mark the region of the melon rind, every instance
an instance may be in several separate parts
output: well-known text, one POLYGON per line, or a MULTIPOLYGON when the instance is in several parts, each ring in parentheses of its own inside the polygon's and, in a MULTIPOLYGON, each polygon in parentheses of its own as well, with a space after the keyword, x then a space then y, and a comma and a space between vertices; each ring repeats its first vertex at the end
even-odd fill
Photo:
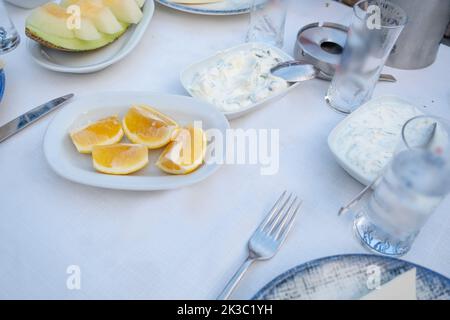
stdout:
POLYGON ((123 31, 113 35, 103 34, 101 38, 97 40, 91 41, 87 41, 74 38, 71 39, 58 37, 44 32, 32 26, 26 26, 26 34, 28 37, 46 47, 63 51, 72 52, 81 52, 90 51, 101 48, 113 42, 121 36, 127 30, 126 26, 123 31))

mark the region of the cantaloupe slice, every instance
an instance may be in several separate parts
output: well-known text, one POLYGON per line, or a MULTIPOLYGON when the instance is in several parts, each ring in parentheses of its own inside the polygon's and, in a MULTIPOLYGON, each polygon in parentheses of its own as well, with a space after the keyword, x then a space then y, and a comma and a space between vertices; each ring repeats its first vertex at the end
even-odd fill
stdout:
POLYGON ((74 5, 79 6, 82 17, 91 20, 94 24, 98 31, 108 34, 115 34, 122 31, 125 28, 118 20, 114 15, 110 8, 104 5, 101 0, 65 0, 61 2, 61 6, 68 7, 74 5))
POLYGON ((53 3, 47 4, 32 11, 26 22, 26 35, 44 46, 65 51, 87 51, 97 49, 109 44, 118 38, 125 32, 131 23, 138 23, 142 18, 143 14, 140 7, 145 3, 145 0, 62 0, 60 5, 53 3), (80 27, 71 29, 68 25, 68 19, 72 16, 65 11, 72 5, 76 5, 80 7, 81 19, 80 27))
POLYGON ((136 0, 136 2, 141 9, 145 3, 145 0, 136 0))
POLYGON ((141 19, 143 14, 136 0, 103 0, 103 4, 111 9, 116 17, 121 21, 128 23, 138 23, 141 19))
POLYGON ((74 31, 76 38, 83 40, 90 41, 97 40, 101 39, 102 35, 102 33, 101 35, 92 21, 83 17, 81 19, 80 28, 78 29, 74 29, 74 31))
POLYGON ((27 19, 26 24, 32 26, 38 26, 43 29, 49 34, 58 37, 71 39, 76 37, 74 31, 67 28, 67 19, 69 18, 69 14, 67 14, 65 9, 61 7, 54 3, 49 3, 32 11, 30 15, 27 19))

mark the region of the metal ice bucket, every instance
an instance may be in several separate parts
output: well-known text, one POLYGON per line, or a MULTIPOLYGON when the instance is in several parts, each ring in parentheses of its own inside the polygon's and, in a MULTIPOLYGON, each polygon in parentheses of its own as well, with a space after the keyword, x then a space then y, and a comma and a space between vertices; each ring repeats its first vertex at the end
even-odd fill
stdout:
POLYGON ((439 48, 440 43, 450 20, 450 0, 388 0, 398 5, 407 12, 409 21, 399 38, 386 64, 392 67, 402 69, 417 69, 424 68, 430 65, 435 61, 439 48))

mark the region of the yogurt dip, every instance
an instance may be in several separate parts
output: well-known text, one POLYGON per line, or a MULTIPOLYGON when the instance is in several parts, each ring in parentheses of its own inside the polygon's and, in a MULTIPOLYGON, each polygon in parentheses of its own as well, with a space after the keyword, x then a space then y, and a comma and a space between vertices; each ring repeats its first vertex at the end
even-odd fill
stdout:
POLYGON ((196 72, 189 86, 190 92, 196 97, 211 103, 223 112, 239 111, 277 94, 288 88, 288 83, 284 80, 278 77, 272 76, 269 69, 285 60, 273 50, 269 48, 264 48, 252 47, 252 48, 229 52, 219 59, 212 65, 196 72))
POLYGON ((403 126, 409 119, 422 114, 417 108, 411 105, 380 100, 379 104, 369 105, 363 110, 354 114, 344 121, 337 131, 334 139, 332 148, 338 158, 348 167, 359 175, 370 181, 376 179, 386 164, 390 161, 394 154, 402 145, 401 133, 403 126))

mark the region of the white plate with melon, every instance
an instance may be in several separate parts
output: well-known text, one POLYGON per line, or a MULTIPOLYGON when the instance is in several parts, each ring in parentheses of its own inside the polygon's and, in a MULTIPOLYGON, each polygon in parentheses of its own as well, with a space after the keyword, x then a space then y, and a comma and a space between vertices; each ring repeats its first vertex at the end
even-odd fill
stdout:
POLYGON ((235 15, 249 13, 253 0, 155 0, 159 3, 163 5, 179 11, 203 15, 235 15))
POLYGON ((26 32, 28 39, 27 47, 33 59, 43 67, 57 72, 74 73, 89 73, 101 70, 121 60, 135 48, 143 36, 154 13, 154 0, 63 0, 59 3, 53 2, 34 9, 26 20, 26 32))
POLYGON ((220 131, 224 137, 230 125, 223 115, 208 104, 189 97, 172 95, 155 94, 131 91, 100 93, 76 98, 56 115, 48 127, 44 140, 44 152, 49 165, 58 175, 75 182, 98 187, 123 190, 164 190, 184 187, 203 180, 213 174, 219 167, 220 163, 208 160, 207 154, 215 154, 214 145, 206 139, 208 130, 220 131), (196 146, 192 150, 192 158, 197 160, 185 165, 175 166, 169 159, 179 159, 171 155, 179 153, 179 138, 183 132, 190 132, 191 128, 198 128, 199 120, 201 124, 200 130, 206 135, 200 135, 204 148, 201 152, 196 152, 196 146), (156 112, 157 123, 169 123, 168 127, 156 126, 159 131, 154 131, 155 121, 143 122, 136 115, 147 115, 148 110, 156 112), (109 136, 105 136, 105 131, 94 130, 93 126, 103 122, 108 124, 109 136), (149 135, 142 135, 142 133, 153 133, 158 132, 157 138, 147 139, 149 135), (96 133, 100 140, 92 139, 92 132, 96 133), (165 128, 174 128, 171 135, 165 128), (84 128, 91 128, 87 135, 84 128), (195 155, 201 154, 200 159, 195 155), (136 126, 142 129, 135 130, 136 126))

